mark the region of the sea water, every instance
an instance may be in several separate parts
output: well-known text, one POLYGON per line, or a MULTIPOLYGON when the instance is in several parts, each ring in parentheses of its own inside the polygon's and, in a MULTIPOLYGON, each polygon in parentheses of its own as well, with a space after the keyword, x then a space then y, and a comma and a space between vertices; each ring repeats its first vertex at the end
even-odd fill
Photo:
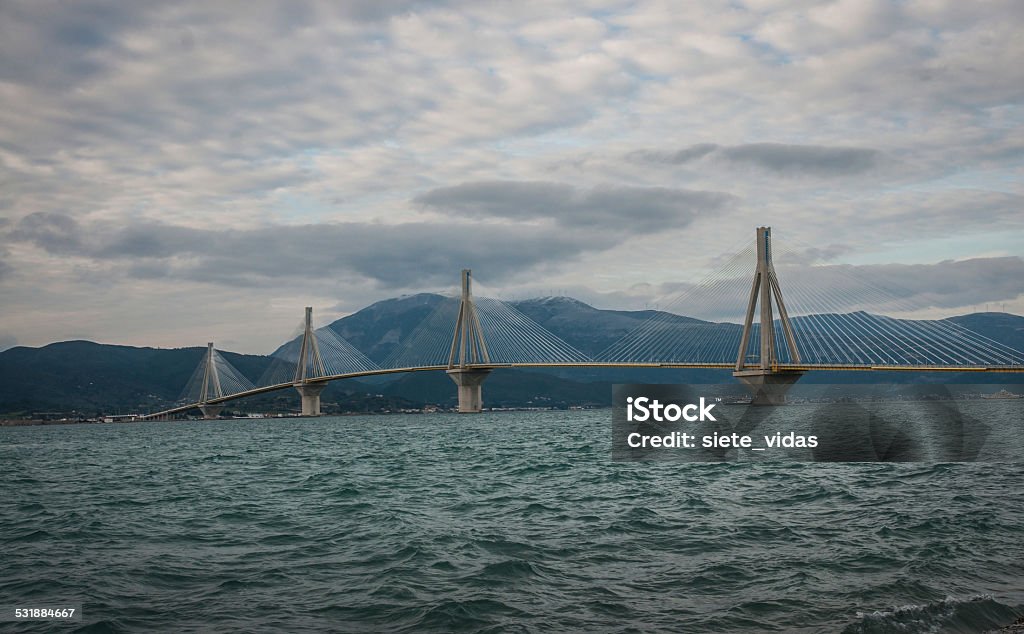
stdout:
MULTIPOLYGON (((0 428, 0 604, 22 606, 80 604, 83 620, 73 623, 0 623, 12 631, 217 631, 260 632, 377 631, 858 632, 985 631, 1024 615, 1024 464, 1017 462, 864 464, 623 462, 611 460, 610 410, 361 416, 0 428)), ((987 424, 1020 432, 1016 409, 1008 406, 987 424)))

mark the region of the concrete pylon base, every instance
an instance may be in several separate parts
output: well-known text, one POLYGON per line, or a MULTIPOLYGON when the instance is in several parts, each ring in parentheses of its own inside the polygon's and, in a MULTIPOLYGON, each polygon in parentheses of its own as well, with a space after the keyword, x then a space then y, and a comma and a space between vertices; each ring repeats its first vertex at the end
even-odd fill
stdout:
POLYGON ((782 405, 786 403, 786 395, 792 385, 804 374, 800 371, 776 371, 760 369, 734 371, 733 375, 746 385, 753 395, 752 405, 782 405))
POLYGON ((217 419, 224 408, 223 405, 202 405, 199 407, 204 419, 217 419))
POLYGON ((298 385, 294 386, 301 396, 301 416, 317 416, 321 415, 321 409, 320 394, 326 387, 326 383, 321 382, 298 385))
POLYGON ((458 387, 458 413, 478 413, 482 411, 482 383, 490 373, 491 369, 453 369, 445 371, 458 387))

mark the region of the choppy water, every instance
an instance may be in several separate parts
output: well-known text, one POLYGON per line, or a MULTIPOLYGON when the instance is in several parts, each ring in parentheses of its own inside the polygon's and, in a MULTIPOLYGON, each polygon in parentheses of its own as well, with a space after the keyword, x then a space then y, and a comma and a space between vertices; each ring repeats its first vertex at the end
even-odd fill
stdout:
POLYGON ((0 604, 84 603, 84 619, 75 624, 0 624, 14 631, 588 631, 726 632, 730 631, 973 632, 1008 623, 1024 612, 1024 464, 694 464, 613 462, 610 458, 610 410, 585 412, 498 413, 475 416, 426 415, 15 428, 0 428, 0 604))

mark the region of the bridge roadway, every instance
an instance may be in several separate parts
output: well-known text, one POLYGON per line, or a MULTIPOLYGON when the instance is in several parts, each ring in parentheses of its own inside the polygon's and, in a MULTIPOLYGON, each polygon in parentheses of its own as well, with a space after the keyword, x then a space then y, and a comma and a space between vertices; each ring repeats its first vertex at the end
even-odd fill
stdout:
MULTIPOLYGON (((897 371, 1024 373, 1024 365, 965 366, 915 365, 831 364, 777 364, 772 371, 897 371)), ((548 363, 497 363, 466 365, 464 369, 541 368, 654 368, 677 369, 735 369, 735 363, 668 363, 646 362, 552 362, 548 363)), ((215 405, 252 396, 295 387, 297 383, 287 382, 252 389, 208 400, 204 403, 196 402, 141 416, 139 420, 151 420, 174 415, 198 408, 202 405, 215 405)), ((332 375, 307 379, 306 384, 314 384, 353 378, 425 371, 440 371, 452 369, 447 364, 441 365, 377 369, 332 375)))

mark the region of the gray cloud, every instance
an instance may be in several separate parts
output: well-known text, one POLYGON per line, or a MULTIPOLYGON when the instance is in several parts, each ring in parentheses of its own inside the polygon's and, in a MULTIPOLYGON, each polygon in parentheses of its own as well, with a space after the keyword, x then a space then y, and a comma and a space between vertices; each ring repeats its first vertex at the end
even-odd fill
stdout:
POLYGON ((462 267, 484 269, 486 279, 497 282, 540 267, 568 261, 583 253, 603 250, 618 244, 624 237, 617 232, 599 231, 554 232, 542 227, 512 224, 483 226, 473 223, 406 223, 389 226, 375 223, 348 223, 266 227, 246 230, 207 230, 150 222, 137 222, 123 227, 99 223, 82 224, 63 214, 34 214, 22 220, 10 235, 10 240, 31 242, 52 255, 85 257, 95 261, 121 263, 128 275, 144 279, 183 279, 230 285, 260 286, 305 276, 352 274, 374 280, 385 288, 405 288, 450 282, 462 267))
POLYGON ((338 4, 336 8, 349 18, 360 21, 368 21, 372 22, 381 21, 394 16, 429 9, 436 9, 451 5, 459 4, 458 2, 442 0, 351 0, 346 2, 338 4))
POLYGON ((550 218, 568 229, 598 228, 639 232, 670 228, 677 229, 687 225, 697 217, 722 209, 736 198, 726 193, 654 187, 599 187, 588 190, 580 190, 565 184, 546 182, 485 181, 434 189, 416 197, 414 202, 428 209, 453 216, 513 220, 529 220, 550 218))
POLYGON ((787 249, 784 256, 787 263, 794 263, 800 265, 808 266, 836 260, 842 256, 851 253, 854 249, 850 245, 833 243, 818 247, 811 247, 793 248, 787 249))
MULTIPOLYGON (((0 255, 0 329, 34 345, 79 332, 84 319, 110 339, 177 344, 200 334, 181 332, 180 296, 202 297, 208 322, 220 320, 226 295, 241 312, 257 310, 272 297, 356 304, 453 276, 449 269, 491 267, 513 287, 531 279, 635 299, 662 283, 706 269, 754 226, 767 223, 817 248, 797 255, 805 262, 874 257, 906 262, 1020 253, 1019 172, 1024 94, 1024 15, 1019 2, 871 2, 791 3, 708 0, 681 10, 650 0, 555 1, 509 5, 461 1, 379 0, 231 3, 130 3, 96 0, 61 3, 8 0, 0 9, 0 239, 18 243, 0 255), (133 304, 136 316, 123 309, 125 296, 147 298, 133 304)), ((983 277, 976 285, 1006 295, 1005 281, 983 277)))
POLYGON ((881 151, 865 148, 783 144, 777 143, 757 143, 728 146, 706 143, 691 146, 677 151, 639 150, 630 155, 648 162, 680 165, 692 163, 706 157, 711 160, 739 166, 750 166, 777 174, 802 175, 825 177, 836 177, 860 174, 878 166, 882 158, 881 151))
POLYGON ((824 147, 767 143, 758 143, 735 146, 721 149, 721 154, 728 161, 753 165, 773 172, 784 173, 792 172, 826 176, 844 175, 861 173, 877 165, 881 155, 878 151, 870 149, 843 147, 824 147))
POLYGON ((487 267, 490 280, 496 282, 539 267, 565 264, 582 254, 607 250, 636 235, 664 229, 676 230, 689 224, 698 216, 722 209, 733 197, 722 193, 663 188, 616 187, 606 186, 583 191, 561 183, 490 181, 434 189, 414 199, 417 205, 446 214, 453 220, 398 224, 348 223, 272 226, 252 229, 208 230, 141 220, 123 224, 104 222, 82 223, 66 213, 36 212, 21 219, 9 233, 8 240, 30 243, 53 255, 82 257, 101 262, 131 262, 123 267, 128 275, 142 279, 184 279, 232 285, 264 285, 317 270, 346 271, 371 279, 388 288, 405 288, 447 282, 463 266, 487 267), (529 221, 552 218, 563 228, 557 231, 529 221))
POLYGON ((81 231, 78 222, 72 217, 64 213, 54 212, 35 212, 21 219, 9 236, 16 241, 28 241, 45 250, 54 253, 77 253, 81 247, 80 238, 81 231))
POLYGON ((832 311, 864 310, 884 314, 895 314, 966 307, 966 313, 978 305, 990 302, 1012 301, 1024 293, 1024 259, 1017 256, 976 258, 956 261, 948 260, 932 264, 900 264, 896 263, 863 265, 786 266, 778 268, 784 296, 789 289, 794 309, 804 312, 818 312, 820 306, 832 311))
MULTIPOLYGON (((950 308, 970 312, 977 306, 1014 300, 1024 294, 1024 258, 1016 256, 981 258, 912 265, 892 263, 865 265, 832 264, 811 266, 805 261, 794 260, 793 253, 787 253, 784 262, 775 261, 784 298, 790 315, 859 311, 887 315, 930 314, 937 309, 940 314, 948 314, 950 308)), ((714 282, 692 283, 670 283, 639 289, 644 299, 654 297, 659 307, 679 314, 712 320, 741 321, 746 305, 751 276, 745 272, 736 275, 712 276, 714 282)))
POLYGON ((694 145, 675 151, 653 150, 639 150, 631 153, 629 157, 638 158, 650 162, 673 164, 677 165, 689 163, 702 158, 720 149, 720 145, 709 143, 703 143, 694 145))
MULTIPOLYGON (((9 249, 4 245, 0 243, 0 281, 2 281, 10 275, 14 270, 14 268, 8 261, 10 253, 9 249)), ((0 221, 0 228, 1 230, 6 223, 0 221)), ((0 237, 2 237, 2 233, 0 233, 0 237)))
POLYGON ((825 284, 840 297, 845 289, 857 283, 871 285, 894 297, 894 308, 904 304, 908 309, 929 308, 954 308, 1015 299, 1024 292, 1024 258, 1016 256, 965 259, 957 261, 948 260, 933 264, 834 265, 807 269, 804 277, 820 276, 819 280, 808 280, 813 284, 825 284))

